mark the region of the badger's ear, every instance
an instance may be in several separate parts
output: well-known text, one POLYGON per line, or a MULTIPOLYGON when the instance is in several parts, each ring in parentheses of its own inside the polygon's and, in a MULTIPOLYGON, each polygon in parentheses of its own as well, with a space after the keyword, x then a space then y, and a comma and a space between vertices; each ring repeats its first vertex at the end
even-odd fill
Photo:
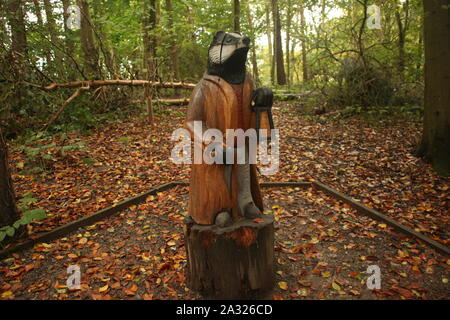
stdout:
POLYGON ((216 31, 214 35, 214 40, 216 40, 220 38, 222 38, 225 33, 224 31, 216 31))

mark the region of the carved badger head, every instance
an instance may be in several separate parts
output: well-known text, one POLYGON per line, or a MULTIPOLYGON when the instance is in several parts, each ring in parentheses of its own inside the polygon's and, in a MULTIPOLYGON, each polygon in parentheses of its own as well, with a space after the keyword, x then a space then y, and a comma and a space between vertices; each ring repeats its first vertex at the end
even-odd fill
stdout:
POLYGON ((222 78, 232 84, 241 84, 245 79, 247 54, 249 50, 250 39, 238 33, 227 33, 223 31, 217 31, 215 34, 208 51, 208 69, 207 73, 211 75, 216 75, 222 78))

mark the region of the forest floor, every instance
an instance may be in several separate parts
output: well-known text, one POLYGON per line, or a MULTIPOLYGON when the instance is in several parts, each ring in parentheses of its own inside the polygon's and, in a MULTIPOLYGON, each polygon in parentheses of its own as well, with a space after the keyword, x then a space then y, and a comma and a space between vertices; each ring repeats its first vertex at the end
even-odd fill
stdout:
MULTIPOLYGON (((269 299, 446 299, 450 297, 449 283, 450 260, 415 240, 403 237, 384 225, 357 214, 354 210, 315 189, 263 188, 266 209, 276 215, 277 285, 269 299), (369 291, 365 284, 367 265, 380 265, 382 276, 382 288, 378 291, 369 291)), ((194 299, 199 297, 185 288, 184 279, 185 256, 182 233, 182 223, 187 207, 187 188, 178 187, 148 198, 146 202, 93 225, 79 230, 64 238, 18 253, 0 262, 0 299, 61 299, 82 298, 105 299, 194 299), (82 290, 71 292, 65 287, 66 269, 69 264, 80 264, 82 273, 82 290)), ((280 170, 275 176, 263 177, 261 181, 321 181, 406 225, 446 245, 450 244, 449 211, 449 181, 436 175, 429 166, 411 155, 420 135, 420 121, 405 117, 390 117, 378 122, 357 117, 343 118, 304 115, 295 104, 282 102, 274 107, 275 124, 280 130, 280 170)), ((149 128, 142 118, 108 125, 87 136, 71 134, 70 139, 79 138, 86 142, 86 149, 69 151, 48 163, 45 173, 38 176, 27 174, 27 161, 25 153, 13 145, 10 157, 16 191, 19 198, 30 192, 37 201, 36 206, 46 210, 48 218, 33 224, 29 237, 77 219, 169 181, 188 181, 190 167, 173 164, 169 158, 174 143, 170 139, 173 130, 181 127, 185 108, 173 107, 156 119, 155 128, 149 128), (93 159, 88 163, 81 159, 93 159)), ((63 141, 55 137, 52 142, 63 146, 63 141)), ((36 140, 29 147, 49 142, 36 140)))

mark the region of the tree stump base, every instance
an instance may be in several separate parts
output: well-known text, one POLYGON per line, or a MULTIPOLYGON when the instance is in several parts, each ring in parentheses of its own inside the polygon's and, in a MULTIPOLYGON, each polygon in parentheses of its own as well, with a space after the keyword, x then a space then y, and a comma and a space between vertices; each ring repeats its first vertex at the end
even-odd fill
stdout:
POLYGON ((197 291, 205 297, 215 299, 248 299, 259 298, 265 293, 273 288, 275 280, 274 259, 274 220, 272 215, 265 215, 257 222, 247 219, 236 222, 230 227, 220 228, 216 226, 203 226, 194 223, 191 218, 187 219, 185 227, 185 239, 187 255, 187 286, 191 289, 197 291))

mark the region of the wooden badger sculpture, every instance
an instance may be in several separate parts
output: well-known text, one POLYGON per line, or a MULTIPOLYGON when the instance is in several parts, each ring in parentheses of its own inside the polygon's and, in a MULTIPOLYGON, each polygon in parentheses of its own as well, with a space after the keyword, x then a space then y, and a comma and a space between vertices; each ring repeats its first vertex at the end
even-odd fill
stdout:
MULTIPOLYGON (((254 84, 251 75, 246 72, 246 61, 250 43, 250 39, 237 33, 227 33, 220 31, 215 34, 208 53, 208 66, 207 71, 194 90, 190 99, 185 126, 190 132, 191 137, 194 141, 202 141, 200 146, 205 151, 206 145, 201 137, 207 129, 219 129, 225 138, 227 129, 241 129, 245 131, 250 128, 256 129, 256 116, 252 108, 252 100, 266 107, 271 107, 273 98, 272 90, 265 88, 254 89, 254 84), (202 130, 194 130, 194 122, 201 123, 202 130)), ((229 226, 232 222, 245 218, 253 219, 260 216, 263 210, 263 204, 257 177, 256 164, 249 164, 248 157, 248 142, 243 146, 232 146, 245 148, 246 159, 245 164, 237 164, 235 158, 232 164, 192 164, 188 212, 195 223, 203 225, 211 225, 215 224, 221 227, 229 226)), ((267 114, 262 116, 260 123, 261 129, 269 130, 267 114)), ((224 145, 224 159, 226 150, 233 147, 224 145)))

